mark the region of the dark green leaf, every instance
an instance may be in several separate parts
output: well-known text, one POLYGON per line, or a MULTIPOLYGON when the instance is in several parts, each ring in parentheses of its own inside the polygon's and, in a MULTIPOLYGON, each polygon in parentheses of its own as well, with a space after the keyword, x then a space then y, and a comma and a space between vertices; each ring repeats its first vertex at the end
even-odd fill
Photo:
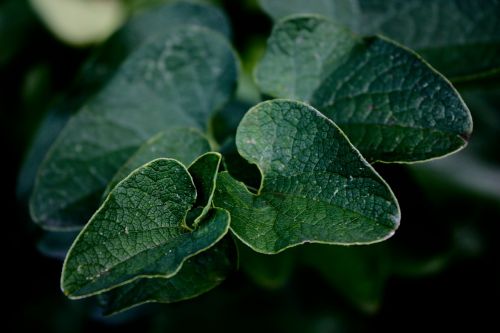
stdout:
POLYGON ((296 0, 289 1, 272 0, 260 0, 261 5, 273 18, 277 19, 291 14, 304 13, 314 13, 327 16, 348 27, 353 31, 362 35, 383 34, 415 50, 447 77, 459 80, 468 79, 495 74, 500 72, 500 0, 439 0, 435 1, 415 0, 296 0))
POLYGON ((268 42, 268 49, 256 72, 258 84, 264 92, 275 97, 293 98, 309 102, 343 129, 353 144, 369 161, 402 162, 421 161, 449 154, 464 147, 472 131, 472 121, 469 111, 457 92, 448 81, 413 53, 384 38, 378 37, 360 39, 327 19, 316 16, 307 15, 290 18, 277 24, 268 42))
POLYGON ((196 202, 195 202, 194 207, 202 210, 195 217, 192 227, 196 227, 209 211, 212 206, 213 195, 215 191, 217 175, 222 157, 219 153, 212 152, 202 155, 189 166, 188 170, 193 179, 197 192, 196 202))
POLYGON ((237 262, 236 253, 234 242, 231 238, 226 237, 210 249, 186 261, 179 272, 174 276, 168 279, 162 278, 143 278, 112 290, 102 295, 102 300, 105 314, 109 315, 117 313, 138 305, 151 302, 170 303, 193 298, 209 291, 219 285, 230 273, 236 269, 237 262))
POLYGON ((177 273, 185 260, 210 247, 225 235, 229 227, 229 213, 220 209, 211 210, 205 221, 194 231, 188 231, 185 220, 187 212, 191 209, 196 199, 196 188, 186 168, 180 162, 170 159, 157 159, 136 170, 113 189, 100 208, 81 232, 71 248, 65 260, 61 282, 62 289, 71 298, 87 297, 114 288, 141 277, 171 277, 177 273))
POLYGON ((209 119, 213 113, 224 105, 233 93, 237 74, 237 66, 235 56, 226 40, 212 31, 197 27, 185 27, 178 30, 172 30, 144 44, 123 64, 113 79, 70 120, 54 144, 40 167, 30 205, 33 219, 45 227, 56 228, 70 228, 80 227, 96 208, 105 187, 119 168, 142 143, 161 131, 177 127, 191 127, 205 130, 209 119))
POLYGON ((237 182, 225 172, 218 177, 214 206, 226 208, 231 214, 231 229, 243 242, 258 252, 272 254, 293 246, 309 242, 336 244, 366 244, 384 240, 392 235, 399 224, 400 214, 397 202, 389 187, 351 144, 336 125, 310 106, 295 101, 275 100, 259 104, 246 114, 239 126, 236 139, 239 153, 250 162, 258 166, 262 174, 262 183, 257 195, 251 194, 243 183, 237 182))

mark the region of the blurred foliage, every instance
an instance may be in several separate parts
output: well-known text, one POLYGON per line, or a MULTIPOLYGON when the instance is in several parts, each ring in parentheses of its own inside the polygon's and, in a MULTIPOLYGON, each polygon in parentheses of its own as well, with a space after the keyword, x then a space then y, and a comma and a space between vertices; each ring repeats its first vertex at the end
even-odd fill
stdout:
MULTIPOLYGON (((363 247, 331 247, 312 245, 271 257, 253 253, 240 244, 240 269, 222 286, 196 300, 168 305, 149 305, 109 318, 103 317, 95 300, 76 302, 65 300, 58 285, 62 257, 76 234, 41 232, 30 223, 24 199, 30 190, 34 173, 46 150, 66 121, 68 109, 72 109, 92 92, 85 87, 102 84, 106 76, 81 76, 90 54, 99 54, 99 48, 77 48, 64 44, 47 29, 28 2, 23 0, 0 1, 0 119, 2 139, 7 143, 5 170, 9 199, 3 203, 13 215, 4 221, 8 224, 5 244, 7 259, 4 265, 10 272, 6 286, 15 292, 6 301, 11 304, 5 331, 69 332, 125 332, 203 331, 344 332, 406 330, 395 325, 399 320, 410 324, 412 330, 433 328, 450 330, 453 325, 480 331, 495 323, 496 309, 486 302, 499 296, 498 223, 500 216, 500 78, 496 77, 457 86, 474 117, 474 133, 468 148, 453 156, 425 164, 409 165, 375 165, 396 191, 403 211, 402 225, 395 236, 382 244, 363 247), (16 189, 16 177, 19 173, 18 200, 11 195, 16 189), (77 93, 77 98, 70 100, 64 97, 67 91, 77 93), (23 158, 30 160, 20 173, 23 158)), ((271 29, 271 22, 252 1, 216 0, 232 19, 234 44, 240 54, 244 73, 237 100, 217 115, 212 124, 212 134, 227 152, 234 151, 233 135, 240 118, 246 109, 260 98, 251 80, 251 72, 265 45, 265 40, 271 29)), ((123 0, 127 16, 162 1, 123 0)), ((256 170, 249 166, 243 174, 234 176, 239 179, 252 178, 256 170)), ((231 173, 231 163, 241 163, 236 153, 225 166, 231 173)))

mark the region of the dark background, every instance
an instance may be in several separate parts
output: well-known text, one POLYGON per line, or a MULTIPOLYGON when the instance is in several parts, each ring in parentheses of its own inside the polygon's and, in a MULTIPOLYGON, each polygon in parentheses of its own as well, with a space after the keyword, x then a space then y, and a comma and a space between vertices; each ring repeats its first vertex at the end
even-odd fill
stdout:
MULTIPOLYGON (((0 136, 5 145, 1 161, 4 182, 2 250, 2 302, 7 310, 3 310, 5 332, 138 332, 217 331, 240 332, 328 332, 450 330, 454 327, 476 331, 490 330, 497 326, 499 287, 498 225, 500 221, 500 200, 454 184, 431 172, 400 165, 376 166, 394 190, 402 209, 401 227, 388 243, 413 258, 430 262, 442 253, 453 252, 453 258, 430 272, 389 276, 378 311, 371 313, 363 312, 349 302, 317 272, 305 267, 297 267, 288 281, 278 288, 262 288, 241 271, 235 273, 219 288, 197 299, 170 305, 144 306, 115 317, 103 318, 92 302, 69 301, 60 292, 59 281, 62 262, 42 255, 36 245, 43 232, 31 222, 25 202, 15 196, 18 172, 35 130, 47 109, 72 82, 79 67, 92 50, 67 46, 53 37, 27 5, 22 4, 13 18, 16 28, 2 38, 0 48, 12 52, 13 56, 0 66, 0 136)), ((236 49, 245 55, 253 41, 266 38, 271 28, 270 20, 259 11, 242 6, 240 1, 225 0, 222 4, 232 20, 236 49)), ((471 107, 475 120, 475 136, 482 131, 491 135, 478 146, 471 145, 470 149, 487 152, 487 159, 498 163, 499 130, 489 121, 476 118, 475 110, 471 107)), ((495 122, 500 118, 498 98, 493 103, 495 122)), ((488 90, 497 79, 485 83, 488 90)))

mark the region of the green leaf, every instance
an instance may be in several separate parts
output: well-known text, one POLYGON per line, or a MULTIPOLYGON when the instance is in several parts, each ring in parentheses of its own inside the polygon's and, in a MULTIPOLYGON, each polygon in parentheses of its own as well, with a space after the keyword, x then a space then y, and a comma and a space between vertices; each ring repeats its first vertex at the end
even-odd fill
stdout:
POLYGON ((255 74, 257 82, 263 92, 276 97, 299 99, 308 102, 340 126, 352 142, 369 161, 402 162, 421 161, 449 154, 464 147, 472 131, 472 120, 469 111, 457 92, 445 78, 436 72, 412 52, 382 37, 358 38, 327 19, 308 15, 289 18, 276 24, 268 43, 268 49, 255 74))
POLYGON ((236 58, 229 44, 223 37, 207 29, 193 26, 168 31, 163 35, 152 39, 132 54, 109 83, 70 120, 50 150, 40 168, 30 203, 32 218, 44 227, 69 229, 82 226, 97 206, 103 190, 119 168, 142 143, 161 131, 179 127, 192 127, 205 131, 210 116, 228 101, 234 90, 237 73, 236 58))
MULTIPOLYGON (((169 5, 161 6, 134 16, 116 33, 93 53, 89 60, 84 63, 73 84, 66 94, 48 113, 36 133, 19 174, 17 194, 24 199, 31 193, 37 170, 49 148, 72 114, 80 108, 86 101, 103 87, 113 76, 126 57, 141 46, 145 41, 163 33, 168 30, 175 29, 190 25, 205 27, 219 32, 227 37, 230 37, 230 27, 227 17, 216 7, 192 3, 181 2, 169 5)), ((50 221, 44 221, 43 226, 57 228, 57 224, 51 226, 50 221)), ((9 34, 19 40, 19 33, 13 34, 9 34)), ((25 17, 16 13, 13 17, 20 18, 25 17)), ((9 3, 21 4, 20 0, 9 3)))
POLYGON ((229 226, 229 214, 221 209, 213 209, 202 224, 195 231, 188 231, 185 225, 185 217, 196 201, 196 189, 192 179, 187 170, 180 162, 170 159, 157 159, 136 170, 117 185, 81 232, 69 251, 64 264, 61 282, 62 289, 70 298, 79 298, 94 295, 142 277, 171 277, 177 273, 185 260, 210 247, 217 242, 227 233, 229 226))
POLYGON ((168 279, 162 278, 143 278, 112 290, 102 295, 101 299, 104 309, 104 314, 109 315, 117 313, 142 304, 152 302, 169 303, 176 302, 196 297, 211 290, 220 284, 230 273, 236 269, 237 264, 236 249, 234 245, 234 241, 230 238, 226 237, 213 247, 206 251, 195 256, 184 263, 180 271, 174 276, 168 279))
POLYGON ((260 0, 261 5, 275 20, 288 15, 302 13, 314 13, 327 16, 348 27, 353 31, 362 35, 382 34, 399 42, 415 50, 447 77, 457 80, 472 79, 482 76, 492 75, 500 71, 500 4, 499 0, 450 0, 429 2, 425 0, 294 0, 289 1, 273 0, 260 0))
POLYGON ((231 229, 243 242, 258 252, 269 254, 277 253, 293 246, 309 242, 336 244, 366 244, 381 241, 391 236, 399 224, 400 212, 396 199, 387 184, 364 159, 335 124, 308 105, 296 101, 274 100, 258 104, 246 114, 239 126, 236 141, 239 153, 250 162, 258 166, 262 174, 262 184, 256 195, 248 191, 244 184, 236 181, 226 173, 220 173, 213 205, 229 210, 231 216, 231 229))
POLYGON ((103 196, 105 198, 116 185, 119 182, 134 170, 146 163, 155 159, 165 157, 174 159, 185 165, 189 165, 202 154, 211 150, 210 145, 205 136, 198 130, 190 128, 177 128, 171 130, 159 133, 144 143, 139 148, 117 172, 109 183, 103 196))
MULTIPOLYGON (((194 206, 202 211, 197 212, 192 226, 196 228, 197 226, 206 215, 212 206, 212 202, 216 186, 217 174, 218 173, 222 156, 219 153, 211 152, 203 155, 198 158, 189 166, 188 170, 193 179, 193 181, 197 190, 197 197, 194 206)), ((191 225, 187 226, 191 228, 191 225)))

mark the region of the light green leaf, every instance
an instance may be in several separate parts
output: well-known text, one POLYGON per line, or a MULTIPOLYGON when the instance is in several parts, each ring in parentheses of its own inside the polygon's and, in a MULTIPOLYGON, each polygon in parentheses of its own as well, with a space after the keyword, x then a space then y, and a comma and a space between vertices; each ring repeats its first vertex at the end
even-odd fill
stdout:
POLYGON ((313 13, 327 16, 348 27, 353 31, 362 35, 383 34, 415 50, 447 77, 458 80, 471 79, 495 74, 500 71, 500 1, 496 0, 440 0, 436 1, 416 0, 293 0, 286 1, 275 0, 260 0, 261 6, 275 19, 297 13, 313 13))
POLYGON ((110 82, 70 120, 50 150, 40 168, 30 203, 31 213, 34 220, 44 226, 52 228, 71 228, 80 227, 96 208, 105 187, 119 168, 141 144, 159 132, 178 127, 190 127, 206 130, 209 117, 229 100, 236 82, 237 66, 235 56, 228 42, 221 36, 204 28, 196 27, 184 27, 178 30, 169 30, 164 35, 154 38, 142 46, 127 59, 110 82))
POLYGON ((196 189, 192 179, 187 170, 180 162, 170 159, 157 159, 136 170, 116 186, 76 239, 65 260, 61 281, 62 290, 71 298, 79 298, 94 295, 142 277, 171 277, 177 273, 185 260, 207 249, 217 242, 227 233, 229 226, 229 214, 221 209, 213 209, 195 231, 188 231, 185 226, 185 217, 196 201, 196 189))
POLYGON ((177 128, 157 134, 143 144, 139 148, 117 172, 109 183, 103 196, 105 198, 116 185, 120 181, 137 168, 148 162, 158 158, 171 158, 176 160, 185 165, 189 165, 202 154, 211 150, 210 145, 205 136, 198 130, 190 128, 177 128))
POLYGON ((306 15, 287 19, 276 24, 268 43, 268 49, 255 74, 258 84, 263 92, 276 97, 293 98, 308 102, 341 127, 352 142, 369 161, 402 162, 421 161, 449 154, 464 147, 472 131, 472 121, 469 111, 457 92, 445 78, 431 68, 415 54, 388 40, 380 37, 360 39, 327 19, 316 16, 306 15))
POLYGON ((228 210, 232 216, 231 229, 243 242, 258 252, 269 254, 277 253, 293 246, 310 242, 334 244, 366 244, 381 241, 391 236, 399 224, 400 212, 396 199, 388 186, 352 145, 336 125, 313 108, 300 102, 284 100, 274 100, 258 104, 246 114, 239 126, 236 139, 238 150, 242 157, 258 166, 262 174, 262 182, 257 194, 250 193, 243 183, 237 182, 226 173, 221 173, 218 178, 214 205, 228 210))
POLYGON ((230 273, 236 269, 237 264, 236 249, 234 245, 234 241, 230 238, 226 237, 208 250, 195 256, 184 263, 180 271, 174 276, 168 279, 162 278, 143 278, 112 290, 102 295, 101 301, 106 315, 114 314, 142 304, 152 302, 169 303, 176 302, 196 297, 211 290, 220 284, 230 273))

